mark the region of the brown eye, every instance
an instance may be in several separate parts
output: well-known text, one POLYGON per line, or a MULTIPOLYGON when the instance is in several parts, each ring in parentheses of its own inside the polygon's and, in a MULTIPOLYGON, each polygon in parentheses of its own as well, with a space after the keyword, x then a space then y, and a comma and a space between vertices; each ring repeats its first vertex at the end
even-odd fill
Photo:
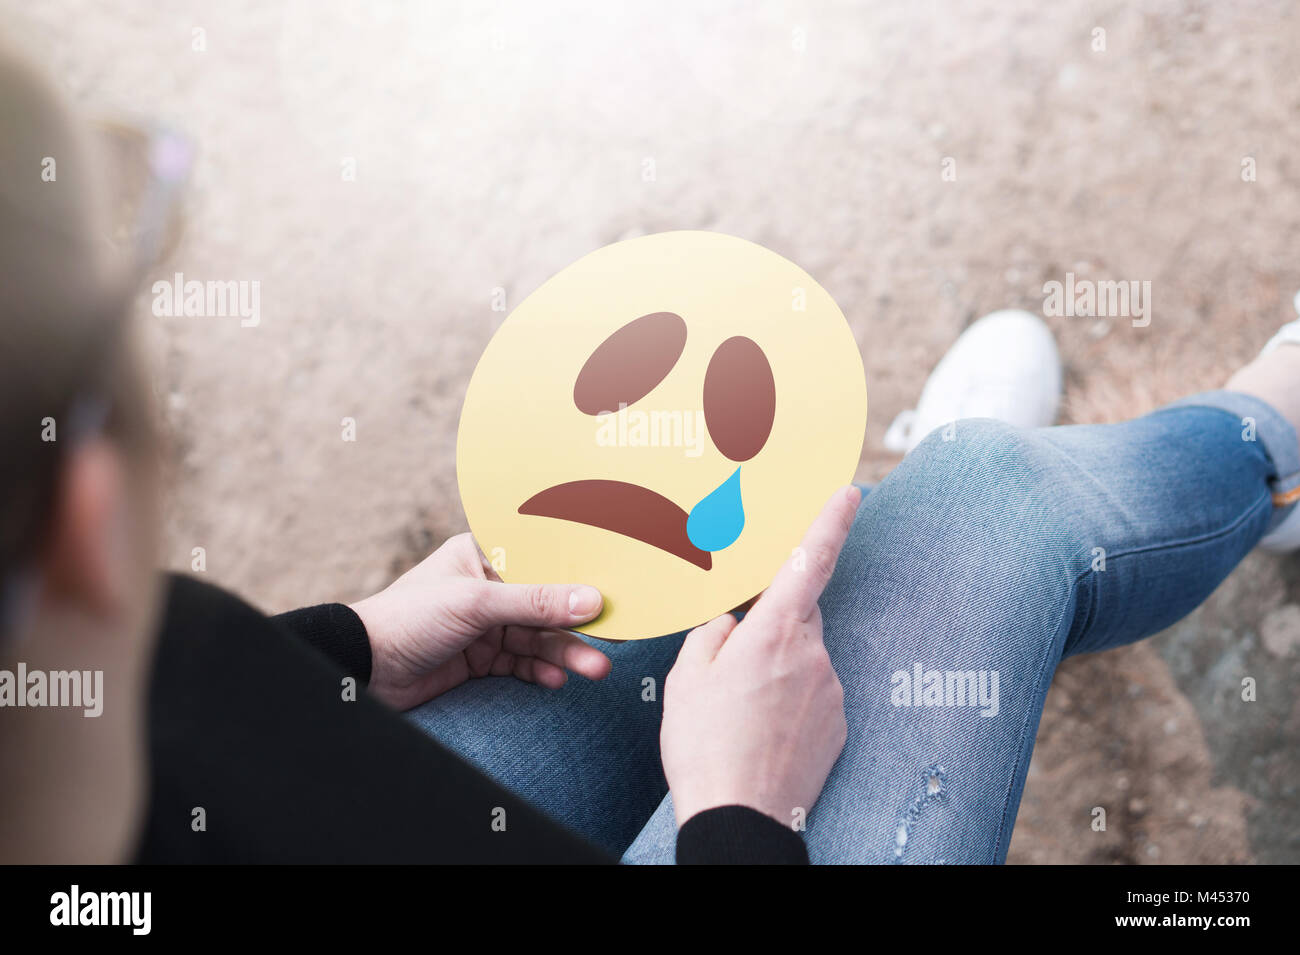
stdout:
POLYGON ((761 348, 752 339, 738 336, 726 340, 718 347, 710 361, 704 381, 703 404, 706 423, 711 437, 718 449, 731 461, 742 462, 750 459, 762 449, 769 435, 774 419, 776 396, 772 370, 761 348))
POLYGON ((679 315, 668 311, 644 315, 622 326, 602 342, 590 356, 577 376, 574 388, 574 401, 579 410, 590 415, 617 411, 621 405, 631 405, 653 390, 666 377, 682 354, 687 336, 686 324, 679 315))

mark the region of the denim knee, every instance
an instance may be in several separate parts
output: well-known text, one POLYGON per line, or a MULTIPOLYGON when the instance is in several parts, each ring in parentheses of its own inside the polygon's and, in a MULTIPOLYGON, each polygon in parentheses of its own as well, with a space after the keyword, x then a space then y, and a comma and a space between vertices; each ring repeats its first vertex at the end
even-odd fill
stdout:
MULTIPOLYGON (((957 612, 994 616, 1038 604, 1056 614, 1073 595, 1076 580, 1087 565, 1084 536, 1058 503, 1070 476, 1063 473, 1060 454, 1037 434, 991 419, 961 419, 932 433, 867 497, 845 551, 844 577, 857 576, 856 587, 864 583, 886 588, 900 602, 928 615, 957 612)), ((834 599, 854 583, 834 580, 827 593, 834 599)))
POLYGON ((1059 452, 1036 431, 1021 429, 994 419, 974 418, 957 420, 927 436, 898 468, 905 474, 910 492, 938 519, 960 531, 958 550, 973 559, 999 557, 987 549, 994 545, 1005 560, 1058 559, 1066 555, 1077 557, 1085 536, 1060 502, 1069 492, 1070 475, 1059 452))

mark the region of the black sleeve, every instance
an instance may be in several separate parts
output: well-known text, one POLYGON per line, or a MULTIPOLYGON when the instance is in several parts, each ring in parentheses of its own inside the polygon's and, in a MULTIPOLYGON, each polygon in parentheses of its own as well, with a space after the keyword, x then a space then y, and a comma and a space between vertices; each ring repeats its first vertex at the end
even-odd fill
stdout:
POLYGON ((313 606, 276 615, 272 619, 286 627, 307 643, 323 654, 337 666, 364 686, 369 683, 372 662, 370 645, 366 629, 358 615, 348 606, 336 603, 313 606))
POLYGON ((679 830, 676 849, 676 860, 679 865, 712 864, 760 865, 764 864, 807 865, 809 860, 805 844, 797 832, 769 816, 749 807, 733 805, 709 809, 692 816, 679 830))
MULTIPOLYGON (((343 662, 358 651, 365 630, 349 609, 335 604, 270 619, 225 591, 175 575, 168 580, 166 602, 151 673, 148 700, 149 802, 135 859, 142 863, 272 862, 277 863, 611 863, 615 860, 498 784, 373 698, 344 685, 343 662)), ((706 811, 689 820, 678 835, 677 858, 680 863, 808 862, 801 837, 777 821, 746 807, 732 806, 706 811)))
POLYGON ((349 692, 344 673, 281 626, 226 592, 186 577, 171 577, 153 666, 148 699, 149 803, 136 856, 137 862, 410 863, 599 863, 616 861, 498 784, 364 692, 349 692))

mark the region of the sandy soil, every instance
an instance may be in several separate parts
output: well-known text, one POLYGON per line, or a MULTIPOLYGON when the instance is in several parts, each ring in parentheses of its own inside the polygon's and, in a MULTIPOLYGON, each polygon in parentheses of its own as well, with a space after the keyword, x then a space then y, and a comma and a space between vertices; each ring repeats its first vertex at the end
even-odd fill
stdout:
MULTIPOLYGON (((762 242, 808 268, 843 305, 862 349, 873 407, 860 478, 877 480, 897 462, 880 443, 893 414, 913 403, 927 371, 966 324, 998 306, 1042 307, 1042 284, 1071 270, 1080 278, 1151 281, 1152 323, 1051 318, 1068 367, 1065 421, 1130 418, 1182 393, 1218 386, 1287 317, 1300 274, 1294 251, 1300 219, 1299 10, 1287 2, 1052 3, 1018 0, 877 4, 645 4, 627 13, 558 4, 141 4, 2 0, 4 29, 23 40, 82 104, 164 120, 190 133, 201 149, 182 241, 160 273, 262 282, 262 324, 251 330, 230 319, 155 319, 139 301, 159 352, 158 392, 174 437, 165 563, 187 569, 193 547, 205 547, 209 575, 270 609, 366 594, 465 525, 455 490, 453 447, 459 404, 475 360, 503 315, 492 310, 493 289, 505 288, 509 307, 580 254, 622 237, 674 228, 718 229, 762 242), (339 440, 343 417, 356 418, 357 442, 339 440), (356 182, 341 177, 346 158, 356 160, 356 182)), ((1296 562, 1253 556, 1193 618, 1145 645, 1064 665, 1050 696, 1011 854, 1016 862, 1297 861, 1300 711, 1294 708, 1300 592, 1296 562), (1268 672, 1270 702, 1246 713, 1228 699, 1243 670, 1268 672), (1109 807, 1107 832, 1091 831, 1093 806, 1109 807)))

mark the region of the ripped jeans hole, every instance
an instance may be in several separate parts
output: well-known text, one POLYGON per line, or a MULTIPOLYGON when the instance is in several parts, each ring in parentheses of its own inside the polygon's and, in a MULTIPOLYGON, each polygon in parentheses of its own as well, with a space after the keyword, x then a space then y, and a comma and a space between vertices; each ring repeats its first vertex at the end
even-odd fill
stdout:
POLYGON ((947 801, 947 775, 943 765, 933 764, 920 774, 917 795, 905 810, 895 832, 892 863, 901 863, 914 828, 927 804, 937 801, 947 801))

